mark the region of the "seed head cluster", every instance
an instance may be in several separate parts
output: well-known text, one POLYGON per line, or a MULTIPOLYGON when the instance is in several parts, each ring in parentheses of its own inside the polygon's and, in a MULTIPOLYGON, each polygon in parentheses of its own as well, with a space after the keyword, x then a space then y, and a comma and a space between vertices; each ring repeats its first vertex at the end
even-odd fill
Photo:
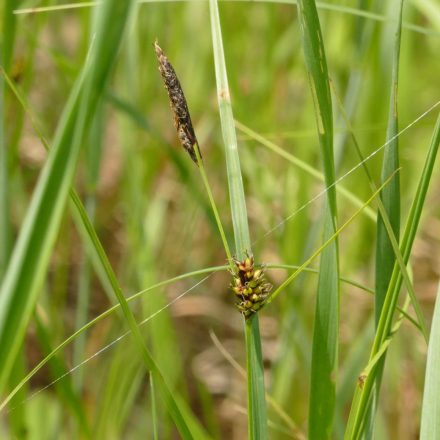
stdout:
MULTIPOLYGON (((189 154, 194 162, 197 164, 197 157, 194 149, 199 147, 193 127, 185 96, 174 69, 166 56, 156 41, 154 45, 156 54, 159 64, 159 68, 166 90, 167 90, 174 119, 174 124, 176 128, 181 144, 189 154)), ((200 149, 198 151, 201 158, 200 149)))
POLYGON ((272 288, 272 285, 266 282, 263 268, 255 269, 253 256, 247 256, 244 261, 234 260, 236 268, 231 284, 231 288, 237 297, 238 301, 236 304, 241 313, 247 318, 248 318, 254 313, 261 309, 269 295, 272 288))

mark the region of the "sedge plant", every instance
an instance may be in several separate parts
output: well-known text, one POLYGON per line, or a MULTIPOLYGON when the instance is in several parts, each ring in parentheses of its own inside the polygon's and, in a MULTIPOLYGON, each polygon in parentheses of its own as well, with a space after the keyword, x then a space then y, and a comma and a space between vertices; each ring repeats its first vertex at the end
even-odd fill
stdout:
MULTIPOLYGON (((439 179, 435 163, 439 141, 439 122, 435 126, 428 154, 425 149, 438 106, 434 73, 438 70, 438 23, 434 1, 404 3, 400 0, 362 3, 362 9, 311 1, 220 3, 221 22, 217 2, 87 2, 53 5, 43 2, 26 11, 27 3, 7 0, 3 8, 0 53, 0 274, 2 278, 0 324, 1 433, 19 438, 26 429, 38 438, 69 433, 87 438, 243 438, 245 428, 252 439, 413 438, 420 431, 422 440, 434 439, 438 430, 438 306, 429 332, 429 311, 435 292, 419 297, 420 255, 435 262, 437 205, 428 190, 439 179), (183 92, 169 86, 178 137, 193 162, 180 153, 155 126, 162 113, 154 99, 160 92, 151 43, 157 35, 181 70, 194 109, 202 108, 196 137, 183 92), (41 142, 49 152, 42 171, 26 162, 26 145, 41 142), (217 247, 202 242, 218 232, 228 263, 212 268, 196 259, 219 258, 217 247), (213 135, 219 109, 224 148, 203 149, 205 137, 213 135), (212 362, 214 348, 202 326, 207 322, 224 363, 212 362), (336 105, 330 95, 329 76, 344 98, 336 105), (226 174, 228 184, 211 190, 216 174, 226 174), (66 51, 63 31, 90 29, 93 33, 73 32, 66 51), (222 224, 230 212, 234 241, 222 224), (54 110, 71 93, 61 119, 54 110), (237 395, 244 385, 247 389, 247 409, 237 395), (41 73, 49 64, 50 81, 36 81, 41 73), (246 349, 230 343, 244 335, 246 349), (41 134, 53 129, 58 133, 52 141, 41 134), (260 324, 266 337, 263 363, 260 324), (44 427, 38 426, 38 414, 45 410, 44 427), (425 385, 422 379, 429 333, 425 385), (77 161, 87 174, 75 173, 77 161), (403 406, 407 395, 412 396, 411 405, 403 406), (226 171, 217 165, 226 157, 226 171), (247 368, 239 368, 241 354, 247 368), (262 256, 272 263, 259 265, 262 256), (187 84, 185 67, 192 73, 187 84), (102 141, 102 157, 96 157, 102 141)), ((154 45, 167 80, 178 81, 166 65, 164 51, 154 45)))

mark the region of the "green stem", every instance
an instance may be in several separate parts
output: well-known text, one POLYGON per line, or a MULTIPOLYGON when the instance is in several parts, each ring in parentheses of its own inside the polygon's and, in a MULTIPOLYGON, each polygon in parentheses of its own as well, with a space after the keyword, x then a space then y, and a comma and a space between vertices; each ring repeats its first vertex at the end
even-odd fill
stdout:
POLYGON ((199 146, 195 144, 194 150, 197 160, 197 162, 202 179, 209 198, 216 222, 218 227, 229 264, 232 270, 234 270, 233 258, 229 247, 221 220, 218 211, 205 170, 203 164, 203 162, 200 155, 199 146))
POLYGON ((261 340, 259 329, 259 322, 257 314, 253 314, 249 318, 245 320, 246 367, 247 368, 248 406, 248 421, 249 439, 267 439, 267 420, 263 417, 257 415, 266 414, 266 410, 264 378, 264 370, 262 357, 261 340))
MULTIPOLYGON (((244 190, 233 114, 228 82, 218 5, 217 0, 210 0, 209 3, 217 93, 223 138, 224 142, 231 208, 232 226, 233 224, 236 257, 240 260, 246 259, 246 254, 251 252, 251 246, 244 190)), ((259 332, 258 315, 254 314, 250 319, 245 320, 246 349, 247 353, 248 397, 248 421, 249 439, 268 439, 264 378, 261 351, 261 341, 259 332)))

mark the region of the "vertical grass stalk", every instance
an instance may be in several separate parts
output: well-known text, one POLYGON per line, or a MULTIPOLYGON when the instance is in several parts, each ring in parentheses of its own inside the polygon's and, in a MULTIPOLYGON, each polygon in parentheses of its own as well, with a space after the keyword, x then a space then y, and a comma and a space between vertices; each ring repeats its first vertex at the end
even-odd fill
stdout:
MULTIPOLYGON (((99 8, 96 37, 85 67, 71 95, 58 128, 53 147, 50 151, 48 159, 39 181, 19 237, 0 292, 0 389, 4 386, 12 365, 25 333, 26 325, 30 318, 45 272, 69 191, 83 136, 96 108, 117 52, 132 2, 120 2, 116 0, 107 0, 99 8)), ((145 345, 142 336, 100 242, 83 208, 78 214, 85 215, 82 219, 104 272, 118 300, 145 366, 151 371, 160 387, 164 401, 183 438, 207 438, 206 434, 183 400, 171 390, 145 345)))
MULTIPOLYGON (((5 135, 6 121, 6 113, 5 109, 6 105, 5 85, 3 75, 0 75, 0 213, 0 281, 1 281, 7 266, 12 245, 12 232, 9 200, 8 155, 7 140, 5 135)), ((10 68, 15 37, 16 18, 12 12, 16 5, 15 0, 5 0, 1 18, 3 31, 0 37, 0 63, 1 69, 8 73, 10 68)))
MULTIPOLYGON (((402 274, 403 280, 417 317, 415 321, 417 323, 417 327, 422 333, 427 343, 428 341, 428 331, 421 307, 417 299, 409 273, 400 251, 399 245, 393 231, 392 225, 389 219, 381 199, 380 198, 377 202, 378 211, 381 215, 381 218, 392 248, 393 252, 402 274)), ((367 165, 364 161, 365 160, 351 124, 340 100, 334 90, 334 92, 342 115, 352 139, 358 157, 369 183, 371 190, 374 192, 378 190, 367 165)), ((387 177, 388 181, 390 176, 396 174, 394 172, 387 177)), ((377 214, 375 218, 377 221, 377 214)))
MULTIPOLYGON (((440 115, 435 126, 430 146, 406 224, 401 242, 401 254, 406 265, 408 262, 418 227, 424 203, 431 178, 440 142, 440 115)), ((394 314, 397 306, 397 302, 403 279, 399 265, 395 263, 383 305, 382 311, 377 328, 370 357, 370 361, 379 355, 383 356, 387 352, 383 348, 391 332, 394 314)), ((346 432, 345 439, 350 440, 360 439, 365 428, 366 416, 374 389, 374 385, 378 372, 376 366, 371 369, 362 386, 357 386, 353 400, 346 432)))
MULTIPOLYGON (((336 385, 335 385, 338 362, 339 295, 339 270, 338 243, 336 239, 324 249, 321 255, 315 313, 315 318, 313 338, 309 414, 309 438, 313 440, 323 440, 331 437, 335 407, 336 385)), ((337 215, 335 182, 335 174, 333 146, 333 123, 332 106, 323 40, 315 1, 298 0, 298 8, 304 54, 313 97, 326 185, 328 188, 324 214, 324 228, 323 237, 324 241, 335 234, 337 228, 336 219, 337 215)))
MULTIPOLYGON (((397 22, 393 50, 392 73, 390 85, 390 95, 388 124, 386 138, 388 145, 384 152, 381 175, 382 182, 399 167, 398 130, 398 81, 400 49, 403 0, 401 0, 397 12, 397 22)), ((384 223, 383 216, 379 211, 377 221, 377 230, 375 276, 375 324, 377 328, 388 286, 396 259, 391 241, 384 223)), ((399 241, 400 225, 400 175, 396 174, 394 178, 381 194, 381 201, 392 228, 395 238, 399 241)), ((374 419, 378 401, 381 381, 385 360, 385 355, 379 362, 374 394, 372 398, 371 406, 367 417, 365 433, 367 439, 373 439, 374 419)))
POLYGON ((438 284, 437 296, 433 315, 427 359, 421 418, 420 440, 428 440, 440 438, 440 377, 439 373, 440 369, 440 283, 438 284))
MULTIPOLYGON (((217 0, 210 0, 209 4, 216 79, 218 100, 225 151, 231 210, 235 242, 235 257, 243 261, 247 253, 251 254, 251 246, 246 207, 234 121, 230 97, 222 38, 217 0)), ((250 439, 268 439, 267 424, 267 413, 266 406, 263 367, 259 329, 258 315, 254 313, 250 318, 245 320, 245 326, 248 396, 248 430, 250 439)))

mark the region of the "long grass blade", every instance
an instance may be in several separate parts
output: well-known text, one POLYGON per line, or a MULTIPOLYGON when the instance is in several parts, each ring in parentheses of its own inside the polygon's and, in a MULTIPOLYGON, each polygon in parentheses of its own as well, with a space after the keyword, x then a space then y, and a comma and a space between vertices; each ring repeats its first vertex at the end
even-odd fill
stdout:
MULTIPOLYGON (((401 243, 401 254, 406 265, 408 262, 418 227, 424 203, 429 186, 435 161, 440 143, 440 115, 435 126, 431 143, 426 157, 424 166, 409 214, 405 227, 401 243)), ((377 329, 372 350, 370 356, 370 360, 374 358, 379 351, 384 341, 388 338, 392 328, 392 324, 397 302, 403 279, 400 269, 397 263, 394 266, 377 329)), ((361 438, 362 433, 365 426, 366 415, 374 387, 373 386, 376 378, 377 370, 374 367, 361 386, 357 386, 353 400, 346 432, 344 438, 352 440, 361 438)))
MULTIPOLYGON (((382 222, 392 247, 393 252, 402 274, 403 280, 408 291, 412 304, 417 316, 417 321, 416 326, 422 333, 427 343, 428 341, 428 333, 426 323, 418 301, 406 266, 400 251, 398 242, 393 231, 393 229, 381 199, 379 199, 377 203, 382 222)), ((351 135, 356 151, 361 162, 372 191, 376 191, 376 185, 369 170, 369 168, 365 161, 358 142, 350 122, 347 116, 340 100, 335 93, 343 117, 351 135)))
POLYGON ((1 213, 0 220, 0 243, 2 243, 0 247, 0 280, 2 280, 9 258, 12 241, 12 229, 10 221, 10 201, 8 187, 9 189, 8 157, 4 130, 5 124, 5 99, 4 80, 3 75, 0 75, 0 209, 1 213))
MULTIPOLYGON (((203 439, 208 437, 204 430, 195 418, 185 401, 174 391, 162 374, 160 369, 148 349, 145 345, 141 333, 133 315, 128 305, 128 301, 123 294, 121 288, 103 248, 92 225, 86 215, 81 224, 87 229, 87 233, 92 239, 94 248, 115 294, 140 353, 145 366, 152 374, 156 383, 159 385, 163 400, 181 435, 184 439, 197 438, 203 439)), ((78 210, 79 214, 87 215, 83 210, 78 210)))
MULTIPOLYGON (((69 193, 72 204, 74 218, 85 243, 90 256, 105 288, 115 294, 120 304, 114 307, 122 308, 129 323, 133 333, 137 333, 137 341, 147 368, 154 374, 166 401, 170 413, 173 417, 183 437, 197 435, 204 439, 206 435, 200 427, 183 400, 178 396, 173 394, 169 385, 165 381, 158 367, 144 344, 136 323, 121 289, 108 259, 85 208, 76 192, 72 188, 69 193)), ((0 410, 45 363, 52 358, 55 354, 65 344, 60 344, 57 348, 39 363, 14 389, 0 407, 0 410)), ((50 149, 24 99, 7 76, 4 76, 22 106, 30 115, 33 125, 45 148, 50 149)), ((92 320, 74 333, 75 337, 81 335, 86 328, 97 320, 92 320)))
MULTIPOLYGON (((25 236, 23 246, 29 247, 25 251, 21 271, 29 262, 29 253, 31 249, 31 262, 35 267, 33 276, 19 278, 15 285, 4 284, 5 293, 13 299, 17 298, 16 292, 26 294, 29 288, 33 288, 33 294, 29 299, 18 298, 20 302, 25 302, 29 314, 38 292, 36 281, 41 281, 43 263, 48 260, 49 251, 56 233, 56 222, 60 219, 79 150, 80 139, 85 128, 85 121, 89 120, 97 105, 99 95, 104 89, 105 79, 112 64, 123 30, 130 6, 130 2, 113 4, 113 0, 109 0, 103 6, 99 19, 98 31, 94 48, 96 51, 91 54, 92 63, 85 72, 84 93, 80 96, 80 86, 73 97, 65 119, 67 121, 60 131, 60 135, 51 151, 46 168, 50 178, 41 184, 42 201, 35 199, 37 218, 29 217, 35 230, 30 232, 31 240, 25 236), (40 240, 45 234, 39 230, 51 222, 46 232, 46 240, 40 240), (55 215, 47 215, 54 202, 55 215), (64 192, 52 192, 60 187, 64 192), (70 162, 58 163, 69 158, 70 152, 70 162), (29 284, 23 286, 23 280, 29 284), (50 157, 55 157, 51 163, 50 157), (35 246, 36 243, 42 247, 35 246)), ((157 382, 161 385, 162 397, 183 438, 206 437, 206 435, 192 415, 184 401, 172 392, 145 346, 136 322, 129 308, 98 238, 85 212, 79 212, 86 216, 82 218, 102 266, 117 297, 146 366, 155 376, 157 382)), ((21 331, 24 335, 25 320, 13 316, 9 315, 0 316, 0 324, 2 324, 1 318, 8 317, 7 325, 21 325, 21 331)), ((20 339, 15 336, 13 350, 17 350, 20 339)), ((7 338, 11 327, 7 327, 1 335, 7 338)), ((3 294, 2 301, 9 298, 3 294)), ((6 376, 7 368, 1 371, 6 376)), ((7 312, 6 308, 2 308, 2 312, 7 312)), ((10 276, 17 278, 17 273, 10 276)), ((6 344, 1 348, 7 350, 6 344)))
POLYGON ((246 205, 242 179, 235 127, 228 83, 219 16, 217 1, 211 0, 210 7, 212 38, 214 50, 215 71, 217 84, 217 93, 221 122, 222 131, 225 148, 228 182, 229 188, 232 219, 235 241, 235 254, 238 259, 243 259, 247 251, 251 252, 251 245, 248 226, 246 205))
MULTIPOLYGON (((209 4, 210 8, 211 26, 217 87, 217 92, 223 137, 226 155, 226 160, 232 219, 235 241, 236 258, 242 261, 251 250, 251 246, 246 207, 234 121, 227 76, 220 21, 217 0, 210 0, 209 4)), ((265 395, 264 374, 258 316, 256 312, 250 318, 245 320, 245 330, 248 383, 248 434, 250 439, 268 439, 267 422, 267 415, 265 395)))
MULTIPOLYGON (((5 135, 6 119, 6 102, 4 78, 0 75, 0 210, 1 214, 0 219, 0 283, 2 279, 7 266, 12 246, 12 232, 10 212, 8 156, 7 140, 5 135)), ((3 5, 2 18, 2 31, 0 45, 0 66, 7 72, 10 68, 15 37, 16 22, 16 18, 13 14, 13 8, 18 6, 14 0, 6 0, 3 5)))
MULTIPOLYGON (((384 152, 381 179, 383 181, 399 167, 399 160, 398 137, 395 136, 398 132, 398 112, 397 105, 398 79, 400 48, 401 25, 402 15, 403 1, 400 1, 400 6, 397 12, 398 22, 395 34, 395 40, 394 44, 390 101, 387 133, 386 140, 388 145, 384 152)), ((395 261, 394 252, 380 213, 377 222, 376 265, 376 278, 375 319, 377 324, 379 320, 385 296, 395 261)), ((394 234, 397 240, 399 239, 400 219, 400 178, 398 173, 387 187, 383 191, 381 195, 381 199, 392 228, 394 234)))
POLYGON ((87 123, 96 108, 100 94, 113 62, 123 29, 125 13, 130 3, 113 5, 114 1, 109 1, 104 6, 94 45, 87 64, 67 104, 58 128, 54 144, 38 183, 30 206, 12 255, 0 292, 0 389, 3 388, 16 354, 23 340, 24 334, 42 283, 61 218, 80 149, 81 141, 87 123), (108 33, 108 24, 105 20, 112 22, 112 31, 108 33))
POLYGON ((440 369, 440 284, 438 285, 437 297, 433 315, 427 359, 421 416, 420 440, 429 440, 439 438, 440 434, 440 377, 439 373, 440 369))
MULTIPOLYGON (((397 12, 397 23, 395 33, 393 52, 392 71, 390 86, 390 97, 386 141, 390 143, 384 152, 381 175, 381 181, 385 179, 399 167, 399 138, 395 136, 398 132, 398 89, 399 67, 403 0, 401 0, 397 12)), ((388 286, 396 259, 392 243, 385 226, 383 214, 379 211, 377 221, 376 255, 375 270, 375 324, 377 328, 388 286)), ((394 235, 398 243, 400 231, 400 176, 395 174, 395 177, 383 191, 381 195, 381 201, 394 235)), ((374 430, 374 419, 379 396, 381 379, 386 357, 382 357, 380 361, 373 398, 366 422, 366 439, 372 439, 374 430)))
MULTIPOLYGON (((339 293, 339 276, 338 243, 335 239, 331 244, 324 249, 321 255, 316 304, 313 340, 310 388, 309 419, 309 439, 325 439, 331 437, 336 393, 335 383, 338 361, 339 293)), ((333 122, 332 107, 323 39, 315 2, 298 0, 298 8, 304 54, 315 107, 315 113, 321 150, 326 186, 332 188, 327 193, 324 216, 324 230, 323 237, 324 241, 335 234, 337 213, 336 200, 336 192, 334 187, 335 175, 333 144, 333 122)))

